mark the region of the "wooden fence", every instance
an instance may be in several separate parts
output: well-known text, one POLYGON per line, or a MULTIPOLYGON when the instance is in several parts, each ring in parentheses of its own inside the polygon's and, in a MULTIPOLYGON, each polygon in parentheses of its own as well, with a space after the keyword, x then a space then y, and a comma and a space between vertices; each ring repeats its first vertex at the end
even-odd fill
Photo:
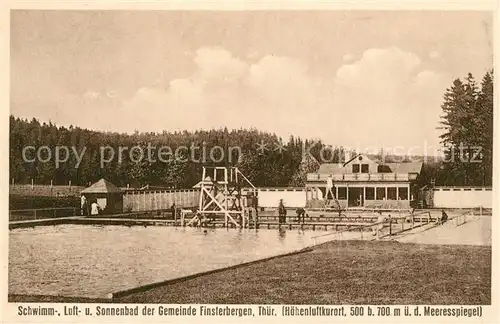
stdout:
POLYGON ((44 185, 16 184, 11 184, 9 188, 9 194, 13 195, 26 196, 75 196, 75 197, 80 195, 80 193, 85 187, 80 186, 60 185, 44 185))
POLYGON ((198 189, 188 189, 184 190, 172 190, 150 191, 135 191, 125 192, 123 198, 123 211, 126 212, 146 211, 157 210, 164 210, 170 208, 174 202, 177 208, 191 208, 198 205, 200 192, 198 189))

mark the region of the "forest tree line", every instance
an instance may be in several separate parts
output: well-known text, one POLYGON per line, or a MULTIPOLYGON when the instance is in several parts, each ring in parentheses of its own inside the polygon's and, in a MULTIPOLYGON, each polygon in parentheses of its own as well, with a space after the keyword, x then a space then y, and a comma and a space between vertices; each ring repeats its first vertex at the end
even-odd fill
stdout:
MULTIPOLYGON (((87 185, 104 177, 119 186, 140 187, 146 185, 179 188, 190 188, 201 179, 202 165, 210 163, 210 159, 204 163, 200 148, 196 152, 184 151, 185 159, 172 159, 166 163, 161 161, 153 149, 154 162, 144 158, 137 158, 129 152, 123 155, 121 160, 115 157, 101 167, 101 148, 105 146, 116 153, 120 147, 131 148, 138 145, 144 153, 148 151, 148 146, 157 147, 165 146, 174 150, 180 147, 204 146, 208 149, 218 146, 224 149, 225 160, 211 165, 236 166, 257 186, 304 186, 306 173, 318 170, 320 160, 332 163, 344 162, 355 152, 339 147, 331 147, 320 141, 291 137, 285 141, 276 135, 252 129, 227 130, 227 128, 202 131, 122 134, 110 132, 99 132, 72 126, 65 127, 43 122, 18 118, 10 115, 10 179, 15 183, 30 183, 32 179, 36 184, 60 184, 87 185), (23 159, 23 150, 27 145, 36 148, 47 146, 53 154, 57 146, 64 146, 81 153, 85 147, 80 164, 76 169, 78 161, 74 154, 69 154, 68 160, 57 165, 53 158, 48 162, 33 161, 29 163, 23 159), (263 152, 258 150, 258 143, 267 143, 267 149, 263 152), (239 150, 228 156, 229 148, 239 147, 239 150), (304 148, 312 155, 303 156, 304 148), (284 143, 280 150, 278 143, 284 143)), ((427 176, 436 179, 437 185, 491 185, 492 180, 493 132, 493 72, 489 71, 478 85, 471 74, 463 81, 457 78, 445 94, 442 106, 443 114, 440 124, 445 129, 441 139, 445 147, 445 157, 443 161, 427 165, 427 176), (481 163, 465 163, 462 157, 456 156, 460 145, 465 146, 466 157, 470 159, 474 156, 474 147, 481 146, 481 163)), ((388 163, 392 160, 407 161, 412 157, 400 158, 380 153, 373 156, 388 163)))
POLYGON ((450 87, 446 90, 441 108, 443 112, 440 123, 440 128, 444 130, 441 136, 445 156, 439 172, 437 180, 441 183, 452 185, 466 185, 491 186, 493 171, 493 69, 484 75, 479 86, 471 73, 463 80, 455 79, 450 87))
MULTIPOLYGON (((119 186, 140 187, 146 185, 179 188, 189 188, 201 180, 202 165, 237 166, 257 186, 276 186, 303 185, 304 175, 298 175, 302 159, 303 147, 312 147, 310 153, 319 157, 319 150, 326 146, 319 141, 313 141, 290 137, 281 151, 275 150, 275 146, 283 141, 277 135, 258 131, 254 129, 227 130, 227 128, 207 131, 120 134, 108 132, 98 132, 77 127, 58 127, 52 123, 42 123, 34 118, 30 121, 10 116, 10 178, 15 183, 30 183, 32 178, 36 184, 60 184, 87 185, 104 177, 119 186), (48 147, 53 155, 57 146, 66 146, 80 153, 85 150, 78 168, 74 168, 78 162, 75 154, 69 154, 68 161, 60 163, 57 168, 53 156, 50 162, 40 162, 34 155, 34 150, 30 150, 32 162, 26 162, 23 158, 23 150, 27 145, 37 148, 44 146, 48 147), (120 148, 140 147, 144 153, 148 152, 148 146, 154 148, 167 147, 173 150, 180 147, 189 148, 180 152, 185 156, 160 161, 157 150, 153 149, 150 160, 145 154, 142 158, 134 155, 141 150, 124 152, 120 161, 116 155, 120 148), (232 153, 231 159, 227 155, 222 162, 213 163, 208 154, 203 155, 202 148, 209 150, 216 146, 223 148, 225 154, 232 153), (105 153, 115 152, 115 159, 103 154, 110 161, 101 165, 101 147, 106 147, 105 153), (259 153, 257 143, 267 143, 267 150, 259 153), (193 151, 189 149, 193 146, 198 148, 193 151), (240 148, 230 151, 229 148, 240 148)), ((325 151, 332 162, 340 162, 339 155, 343 148, 332 148, 325 151)), ((306 171, 313 172, 319 165, 313 165, 306 171)), ((46 151, 40 157, 46 160, 46 151)))

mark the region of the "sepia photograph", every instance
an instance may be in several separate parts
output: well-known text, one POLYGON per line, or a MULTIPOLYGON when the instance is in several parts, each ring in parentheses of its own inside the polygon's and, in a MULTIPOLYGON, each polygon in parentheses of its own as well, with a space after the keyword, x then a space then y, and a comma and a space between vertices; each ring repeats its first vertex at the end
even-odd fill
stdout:
POLYGON ((163 305, 151 309, 151 315, 256 316, 427 316, 481 317, 483 307, 492 303, 493 162, 494 102, 493 38, 494 12, 471 10, 56 10, 10 10, 9 158, 8 233, 8 303, 15 303, 18 316, 91 316, 98 319, 150 311, 135 304, 163 305), (428 305, 420 308, 363 308, 343 305, 428 305), (434 305, 456 306, 436 311, 434 305))

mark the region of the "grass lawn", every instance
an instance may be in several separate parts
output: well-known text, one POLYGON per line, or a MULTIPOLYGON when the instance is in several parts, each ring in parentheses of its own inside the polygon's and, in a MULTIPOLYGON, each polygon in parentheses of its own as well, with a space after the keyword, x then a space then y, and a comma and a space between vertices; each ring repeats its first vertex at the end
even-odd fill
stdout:
MULTIPOLYGON (((329 243, 316 247, 314 251, 275 259, 148 290, 123 297, 112 302, 141 303, 199 303, 222 304, 484 304, 491 304, 491 246, 457 246, 404 244, 393 242, 339 241, 329 243)), ((62 299, 54 299, 49 297, 9 296, 9 301, 69 301, 62 299)), ((87 300, 73 300, 83 302, 87 300)))

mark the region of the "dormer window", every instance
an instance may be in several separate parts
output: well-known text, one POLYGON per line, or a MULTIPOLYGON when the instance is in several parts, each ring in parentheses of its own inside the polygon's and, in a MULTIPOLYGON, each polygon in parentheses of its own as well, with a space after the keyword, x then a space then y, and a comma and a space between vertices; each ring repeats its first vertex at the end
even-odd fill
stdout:
POLYGON ((352 164, 352 172, 355 173, 359 173, 360 171, 360 165, 358 164, 352 164))
POLYGON ((361 164, 361 173, 369 173, 369 165, 367 164, 361 164))

